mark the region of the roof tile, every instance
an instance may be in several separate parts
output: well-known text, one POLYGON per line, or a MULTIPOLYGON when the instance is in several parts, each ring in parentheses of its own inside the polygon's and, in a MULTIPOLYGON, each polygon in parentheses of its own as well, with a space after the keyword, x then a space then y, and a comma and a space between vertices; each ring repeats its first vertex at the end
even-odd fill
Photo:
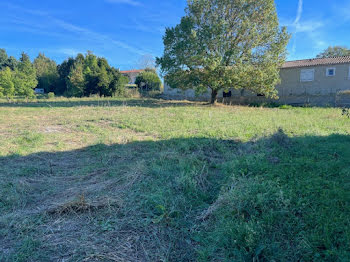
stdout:
POLYGON ((140 70, 132 69, 134 70, 129 70, 121 71, 119 72, 123 74, 134 73, 140 73, 144 71, 145 70, 140 70))
POLYGON ((344 56, 340 57, 323 58, 309 59, 292 61, 288 61, 281 67, 284 68, 289 68, 308 67, 314 66, 329 65, 342 64, 346 63, 350 63, 350 56, 344 56))

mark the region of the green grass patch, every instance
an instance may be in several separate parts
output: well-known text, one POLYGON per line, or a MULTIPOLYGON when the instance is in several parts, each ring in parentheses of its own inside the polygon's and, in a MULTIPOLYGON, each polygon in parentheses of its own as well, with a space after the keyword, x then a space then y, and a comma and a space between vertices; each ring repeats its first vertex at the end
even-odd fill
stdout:
POLYGON ((350 122, 339 109, 329 108, 251 107, 209 106, 201 103, 179 102, 148 99, 75 99, 71 101, 55 99, 15 104, 2 103, 0 109, 0 261, 43 261, 56 260, 79 261, 350 261, 350 122))

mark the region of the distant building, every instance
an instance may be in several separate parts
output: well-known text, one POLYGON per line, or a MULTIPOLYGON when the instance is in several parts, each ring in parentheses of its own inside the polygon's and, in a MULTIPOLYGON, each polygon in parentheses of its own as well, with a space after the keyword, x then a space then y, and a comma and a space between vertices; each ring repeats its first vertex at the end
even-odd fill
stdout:
POLYGON ((129 81, 128 86, 135 86, 135 82, 137 77, 140 73, 144 71, 145 70, 138 70, 134 69, 132 70, 120 71, 121 73, 122 74, 128 77, 129 77, 129 81))
POLYGON ((44 89, 40 88, 35 88, 34 90, 35 94, 44 94, 45 93, 44 89))
MULTIPOLYGON (((286 104, 299 105, 308 104, 322 106, 328 105, 341 106, 350 106, 350 56, 342 57, 324 58, 289 61, 282 66, 280 71, 281 83, 276 86, 279 98, 276 102, 286 104)), ((273 101, 266 98, 261 94, 256 94, 243 90, 232 89, 226 93, 222 91, 219 94, 219 99, 238 104, 242 103, 263 102, 273 101)), ((164 93, 168 98, 185 99, 208 100, 210 97, 210 91, 197 97, 193 89, 184 91, 177 89, 173 89, 165 84, 164 93)))

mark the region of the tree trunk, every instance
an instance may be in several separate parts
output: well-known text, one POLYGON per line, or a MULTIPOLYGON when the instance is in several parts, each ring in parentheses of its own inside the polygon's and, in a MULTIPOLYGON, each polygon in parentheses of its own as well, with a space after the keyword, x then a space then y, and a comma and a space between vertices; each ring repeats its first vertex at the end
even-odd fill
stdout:
POLYGON ((211 99, 210 103, 212 104, 216 104, 217 102, 218 91, 213 89, 212 88, 211 99))

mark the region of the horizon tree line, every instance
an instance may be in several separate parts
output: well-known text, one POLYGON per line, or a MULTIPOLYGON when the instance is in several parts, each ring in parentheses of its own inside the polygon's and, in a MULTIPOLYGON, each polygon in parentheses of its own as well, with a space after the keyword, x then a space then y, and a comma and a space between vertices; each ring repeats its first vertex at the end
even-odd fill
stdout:
MULTIPOLYGON (((18 60, 12 56, 8 56, 5 49, 0 49, 0 97, 5 97, 9 99, 15 96, 22 96, 27 98, 31 98, 35 96, 35 88, 43 89, 47 93, 53 93, 58 96, 75 97, 84 97, 94 95, 109 97, 114 96, 125 96, 126 88, 129 78, 121 73, 120 70, 110 66, 106 58, 98 57, 89 50, 85 55, 79 54, 75 57, 69 57, 59 65, 53 60, 41 53, 32 62, 27 54, 23 52, 18 60)), ((153 77, 160 79, 155 70, 152 71, 153 77)))

